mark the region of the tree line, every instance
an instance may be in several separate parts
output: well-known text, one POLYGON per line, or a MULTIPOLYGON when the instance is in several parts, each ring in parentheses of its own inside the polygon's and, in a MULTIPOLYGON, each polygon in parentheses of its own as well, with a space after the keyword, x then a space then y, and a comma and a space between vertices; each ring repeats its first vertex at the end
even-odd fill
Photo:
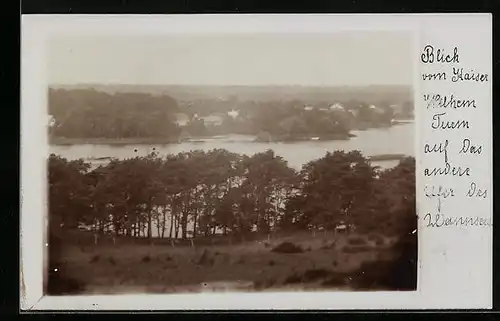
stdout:
MULTIPOLYGON (((164 94, 154 95, 143 93, 120 93, 110 94, 90 89, 80 89, 68 90, 50 88, 48 94, 49 114, 54 117, 55 123, 50 129, 50 133, 53 137, 76 138, 107 138, 112 139, 135 138, 160 138, 171 141, 177 141, 184 136, 207 136, 229 134, 239 134, 256 135, 267 133, 277 140, 294 140, 306 137, 316 136, 328 139, 336 137, 348 137, 350 130, 361 127, 365 128, 385 126, 390 126, 392 119, 398 117, 388 102, 382 102, 376 110, 369 107, 368 102, 350 101, 344 103, 345 110, 332 112, 329 108, 332 102, 316 102, 314 111, 304 111, 307 102, 299 100, 265 101, 240 101, 235 98, 227 100, 207 100, 179 103, 172 97, 164 94), (214 113, 223 116, 222 126, 207 126, 200 118, 214 113), (184 129, 176 123, 177 118, 176 113, 185 113, 190 120, 184 129), (239 113, 237 119, 226 114, 233 109, 237 109, 239 113), (355 117, 350 111, 356 111, 355 117)), ((412 113, 413 106, 405 102, 402 114, 412 113)))
POLYGON ((341 151, 328 152, 324 157, 305 164, 299 172, 290 168, 285 161, 271 150, 251 156, 236 154, 218 148, 207 152, 198 150, 161 157, 154 152, 145 157, 136 157, 122 160, 114 159, 107 164, 91 170, 90 165, 82 160, 70 160, 51 154, 48 161, 50 229, 70 229, 84 223, 98 233, 112 233, 117 236, 143 237, 180 238, 184 239, 221 234, 244 238, 252 233, 265 234, 281 231, 306 230, 312 229, 333 230, 340 224, 355 228, 361 232, 378 232, 386 234, 403 234, 416 228, 415 192, 415 159, 410 157, 404 159, 395 167, 384 171, 375 167, 358 151, 345 152, 341 151))

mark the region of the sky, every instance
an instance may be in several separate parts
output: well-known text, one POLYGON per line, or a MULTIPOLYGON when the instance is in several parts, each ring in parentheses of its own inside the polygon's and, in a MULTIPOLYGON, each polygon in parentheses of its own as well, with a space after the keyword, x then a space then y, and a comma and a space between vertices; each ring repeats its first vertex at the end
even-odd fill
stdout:
POLYGON ((172 85, 255 85, 346 86, 385 85, 411 85, 413 81, 412 35, 401 32, 366 32, 357 32, 317 35, 226 35, 142 36, 104 36, 100 37, 78 36, 53 38, 49 43, 48 54, 49 84, 62 85, 89 83, 99 84, 172 85))

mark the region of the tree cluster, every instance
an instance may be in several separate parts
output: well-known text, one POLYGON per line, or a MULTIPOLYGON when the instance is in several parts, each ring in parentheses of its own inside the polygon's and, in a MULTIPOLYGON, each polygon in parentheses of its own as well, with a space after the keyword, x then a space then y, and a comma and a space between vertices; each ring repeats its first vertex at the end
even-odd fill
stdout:
POLYGON ((48 98, 49 114, 55 118, 55 124, 50 129, 50 133, 56 137, 77 138, 98 138, 177 137, 180 131, 176 124, 173 113, 179 109, 176 100, 169 96, 156 96, 140 93, 122 93, 110 94, 93 90, 79 90, 49 89, 48 98))
POLYGON ((416 226, 415 197, 415 162, 413 158, 403 159, 398 166, 388 170, 379 170, 357 151, 349 152, 337 151, 304 165, 300 172, 289 167, 285 161, 271 150, 250 156, 236 154, 220 149, 205 152, 196 150, 163 157, 153 153, 145 157, 138 157, 121 160, 112 160, 109 164, 90 170, 90 166, 82 161, 70 161, 55 155, 49 156, 49 207, 51 228, 74 228, 82 224, 90 226, 97 232, 134 237, 153 237, 153 228, 157 237, 168 238, 185 238, 223 234, 244 237, 252 233, 270 233, 281 230, 334 229, 341 223, 366 232, 405 233, 416 226))

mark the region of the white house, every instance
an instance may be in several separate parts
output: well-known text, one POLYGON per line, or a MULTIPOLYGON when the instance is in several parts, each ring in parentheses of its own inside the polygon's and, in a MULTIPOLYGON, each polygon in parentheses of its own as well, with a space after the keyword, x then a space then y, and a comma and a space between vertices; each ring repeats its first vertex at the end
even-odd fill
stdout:
POLYGON ((223 121, 223 117, 222 117, 218 115, 208 115, 210 116, 200 117, 200 119, 202 119, 204 121, 205 125, 218 126, 222 125, 223 121))
POLYGON ((237 117, 238 117, 239 113, 239 111, 233 109, 227 113, 228 115, 234 119, 237 117))
POLYGON ((187 114, 182 113, 179 113, 175 114, 176 119, 175 122, 178 126, 186 126, 189 121, 189 118, 187 114))
POLYGON ((344 111, 345 109, 341 104, 337 103, 334 104, 329 107, 330 110, 335 111, 344 111))
POLYGON ((375 106, 376 105, 370 105, 370 107, 369 108, 379 114, 383 114, 384 112, 384 110, 380 108, 375 106))

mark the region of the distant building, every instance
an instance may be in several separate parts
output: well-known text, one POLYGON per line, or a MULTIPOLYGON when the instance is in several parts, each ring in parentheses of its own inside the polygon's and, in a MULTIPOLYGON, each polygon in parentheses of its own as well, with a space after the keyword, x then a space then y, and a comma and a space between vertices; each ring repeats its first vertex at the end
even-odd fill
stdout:
POLYGON ((203 120, 205 124, 205 125, 218 126, 222 125, 224 119, 222 116, 218 115, 208 115, 210 116, 200 117, 198 118, 202 120, 203 120))
POLYGON ((176 119, 175 122, 178 126, 186 126, 189 121, 189 116, 186 114, 182 113, 179 113, 175 114, 176 119))
POLYGON ((307 104, 304 108, 305 111, 311 111, 315 109, 315 107, 308 105, 307 104))
POLYGON ((239 111, 232 109, 234 110, 229 111, 227 114, 234 119, 237 117, 238 117, 239 113, 239 111))
POLYGON ((345 109, 341 104, 337 103, 333 104, 329 107, 330 110, 335 111, 344 111, 345 109))
POLYGON ((369 108, 373 111, 379 114, 383 114, 384 112, 385 111, 381 108, 377 107, 374 105, 370 105, 369 108))

